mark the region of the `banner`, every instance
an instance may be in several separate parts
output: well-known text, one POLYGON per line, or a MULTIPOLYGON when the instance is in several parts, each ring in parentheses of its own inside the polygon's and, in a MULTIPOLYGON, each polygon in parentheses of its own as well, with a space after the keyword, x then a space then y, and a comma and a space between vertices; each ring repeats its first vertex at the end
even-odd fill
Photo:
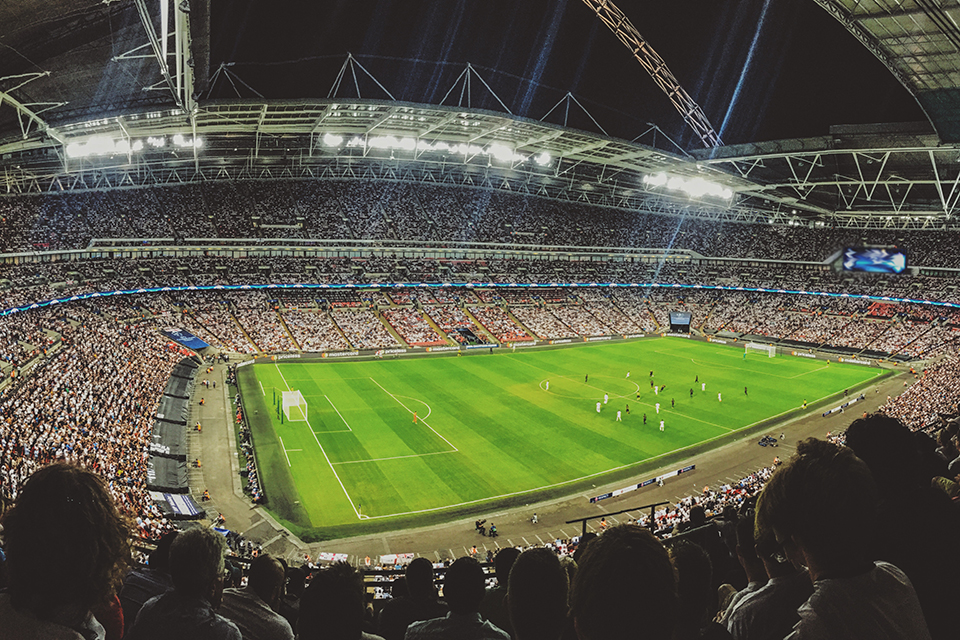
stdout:
POLYGON ((160 331, 165 335, 171 339, 188 348, 195 350, 200 350, 210 346, 210 345, 186 330, 172 327, 168 327, 160 331))
POLYGON ((158 456, 150 456, 147 466, 147 489, 164 493, 187 493, 189 489, 187 464, 186 462, 158 456))
POLYGON ((151 435, 152 441, 148 448, 150 453, 159 456, 184 461, 187 453, 185 425, 156 420, 153 426, 151 435))
POLYGON ((185 400, 189 400, 194 384, 192 378, 171 376, 164 390, 164 395, 174 398, 185 400))
POLYGON ((156 414, 157 419, 163 421, 182 425, 186 425, 189 414, 189 405, 187 400, 166 395, 161 397, 156 414))
POLYGON ((695 465, 689 465, 678 470, 664 474, 655 478, 646 480, 641 482, 597 496, 589 498, 589 503, 597 503, 603 500, 613 497, 657 483, 665 479, 673 477, 691 471, 695 469, 695 465))

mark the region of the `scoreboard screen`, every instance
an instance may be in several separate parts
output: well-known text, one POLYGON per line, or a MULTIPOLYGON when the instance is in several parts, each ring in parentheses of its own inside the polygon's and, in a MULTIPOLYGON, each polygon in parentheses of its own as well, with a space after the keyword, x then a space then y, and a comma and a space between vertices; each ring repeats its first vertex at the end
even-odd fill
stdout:
POLYGON ((674 332, 689 332, 690 323, 691 323, 691 312, 670 312, 670 329, 674 332))
POLYGON ((843 271, 854 271, 884 273, 902 273, 906 268, 906 255, 895 248, 846 248, 843 253, 843 271))

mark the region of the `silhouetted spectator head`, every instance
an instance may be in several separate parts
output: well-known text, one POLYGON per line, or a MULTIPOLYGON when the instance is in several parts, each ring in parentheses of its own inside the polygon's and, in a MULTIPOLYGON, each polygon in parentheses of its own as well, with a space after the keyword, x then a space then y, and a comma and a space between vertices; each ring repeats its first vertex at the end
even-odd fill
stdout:
POLYGON ((170 548, 173 542, 179 533, 179 531, 171 531, 162 536, 158 542, 156 548, 150 553, 148 564, 151 569, 164 572, 169 574, 169 562, 170 548))
POLYGON ((698 638, 702 629, 713 617, 716 612, 718 595, 717 590, 712 587, 712 567, 709 556, 703 548, 692 542, 680 539, 669 545, 668 550, 677 572, 677 588, 679 608, 674 638, 698 638))
POLYGON ((117 592, 130 559, 129 526, 119 513, 103 479, 90 471, 70 464, 58 463, 37 470, 25 483, 14 505, 3 517, 5 546, 11 603, 18 611, 31 613, 41 619, 58 621, 69 626, 82 622, 91 608, 104 603, 117 592))
POLYGON ((271 607, 275 607, 283 595, 285 579, 284 567, 278 559, 264 553, 251 562, 248 578, 248 584, 258 597, 271 607))
POLYGON ((480 565, 475 559, 468 557, 460 557, 446 571, 443 590, 444 596, 451 612, 455 614, 468 614, 477 612, 485 594, 485 575, 480 565))
POLYGON ((170 551, 170 574, 174 587, 179 594, 187 598, 204 598, 215 608, 221 603, 225 568, 224 556, 227 546, 223 536, 209 527, 196 527, 180 533, 172 543, 170 551))
POLYGON ((500 586, 506 587, 511 570, 514 563, 521 554, 519 550, 515 547, 506 547, 499 550, 494 559, 494 565, 498 582, 500 586))
POLYGON ((578 568, 571 595, 571 612, 580 640, 594 640, 635 637, 643 631, 651 638, 669 638, 674 626, 677 604, 677 595, 674 568, 662 543, 647 530, 635 525, 620 525, 609 530, 592 541, 578 562, 578 568))
POLYGON ((819 573, 857 565, 864 562, 865 544, 876 518, 878 503, 876 485, 868 467, 849 448, 812 438, 799 442, 796 453, 773 474, 758 499, 755 538, 761 541, 772 533, 795 565, 807 565, 814 580, 819 573))
POLYGON ((586 549, 593 540, 597 538, 596 534, 592 532, 588 532, 581 536, 578 544, 573 556, 574 560, 579 563, 582 556, 586 549))
POLYGON ((741 516, 737 523, 736 530, 737 543, 736 550, 737 556, 749 580, 753 582, 763 582, 766 578, 765 568, 757 552, 754 536, 755 526, 755 519, 753 511, 748 514, 741 516))
POLYGON ((336 562, 316 573, 301 597, 298 627, 298 640, 358 640, 361 636, 365 610, 365 602, 362 576, 345 562, 336 562))
POLYGON ((390 585, 390 593, 393 598, 405 598, 411 596, 406 576, 398 576, 390 585))
POLYGON ((567 575, 554 552, 545 548, 535 548, 523 552, 516 560, 509 574, 507 604, 515 640, 558 640, 565 629, 567 620, 567 594, 568 588, 567 575))
POLYGON ((897 419, 883 414, 875 413, 854 421, 846 431, 846 445, 853 450, 857 457, 864 461, 872 473, 880 491, 884 492, 929 485, 929 478, 922 479, 922 455, 910 429, 897 419))
POLYGON ((425 558, 419 557, 411 561, 407 566, 405 571, 406 585, 409 594, 413 597, 433 597, 435 594, 434 575, 432 563, 425 558))
POLYGON ((689 517, 690 527, 694 528, 702 526, 706 523, 706 515, 704 507, 700 505, 696 505, 691 508, 689 517))
POLYGON ((287 569, 285 573, 286 577, 286 592, 291 595, 298 597, 302 594, 305 588, 305 584, 307 573, 304 569, 297 567, 292 567, 287 569))

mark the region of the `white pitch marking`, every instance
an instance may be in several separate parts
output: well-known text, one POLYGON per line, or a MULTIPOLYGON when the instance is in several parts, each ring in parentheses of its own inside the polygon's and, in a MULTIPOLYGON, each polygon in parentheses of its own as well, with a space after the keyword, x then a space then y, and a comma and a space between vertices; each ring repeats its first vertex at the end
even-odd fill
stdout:
POLYGON ((286 459, 288 463, 288 467, 292 467, 289 457, 287 454, 287 450, 283 442, 282 437, 282 436, 277 435, 280 440, 282 449, 283 449, 286 459))
MULTIPOLYGON (((387 390, 374 379, 372 377, 368 378, 375 383, 379 388, 389 395, 409 413, 414 414, 415 412, 411 410, 405 405, 393 394, 387 390)), ((424 424, 440 438, 450 446, 456 453, 460 450, 434 429, 423 419, 418 420, 424 424)))
MULTIPOLYGON (((304 420, 308 427, 336 479, 348 500, 358 519, 365 519, 361 515, 345 487, 342 481, 325 451, 316 434, 308 420, 304 420)), ((275 362, 275 366, 284 383, 288 388, 288 390, 292 390, 279 368, 275 362)))
POLYGON ((258 378, 258 384, 260 385, 263 396, 265 396, 265 391, 261 381, 258 378))
MULTIPOLYGON (((328 400, 328 402, 338 415, 347 427, 348 431, 352 432, 352 429, 345 419, 334 404, 332 402, 327 395, 324 395, 324 398, 328 400)), ((337 432, 342 432, 341 430, 337 432)))
POLYGON ((415 458, 434 455, 454 453, 454 451, 442 451, 438 452, 434 452, 421 454, 414 454, 381 458, 367 459, 363 460, 343 461, 332 464, 338 465, 349 464, 355 464, 369 462, 376 462, 393 460, 411 458, 415 458))

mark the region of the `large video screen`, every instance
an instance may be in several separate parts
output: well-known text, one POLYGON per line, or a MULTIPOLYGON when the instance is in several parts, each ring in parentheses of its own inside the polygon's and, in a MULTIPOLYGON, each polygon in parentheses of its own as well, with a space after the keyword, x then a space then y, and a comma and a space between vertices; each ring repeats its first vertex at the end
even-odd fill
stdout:
POLYGON ((671 332, 689 332, 691 317, 691 312, 675 312, 671 311, 669 315, 671 332))
POLYGON ((906 268, 906 255, 895 248, 845 248, 843 256, 843 270, 848 271, 874 272, 881 273, 902 273, 906 268))

